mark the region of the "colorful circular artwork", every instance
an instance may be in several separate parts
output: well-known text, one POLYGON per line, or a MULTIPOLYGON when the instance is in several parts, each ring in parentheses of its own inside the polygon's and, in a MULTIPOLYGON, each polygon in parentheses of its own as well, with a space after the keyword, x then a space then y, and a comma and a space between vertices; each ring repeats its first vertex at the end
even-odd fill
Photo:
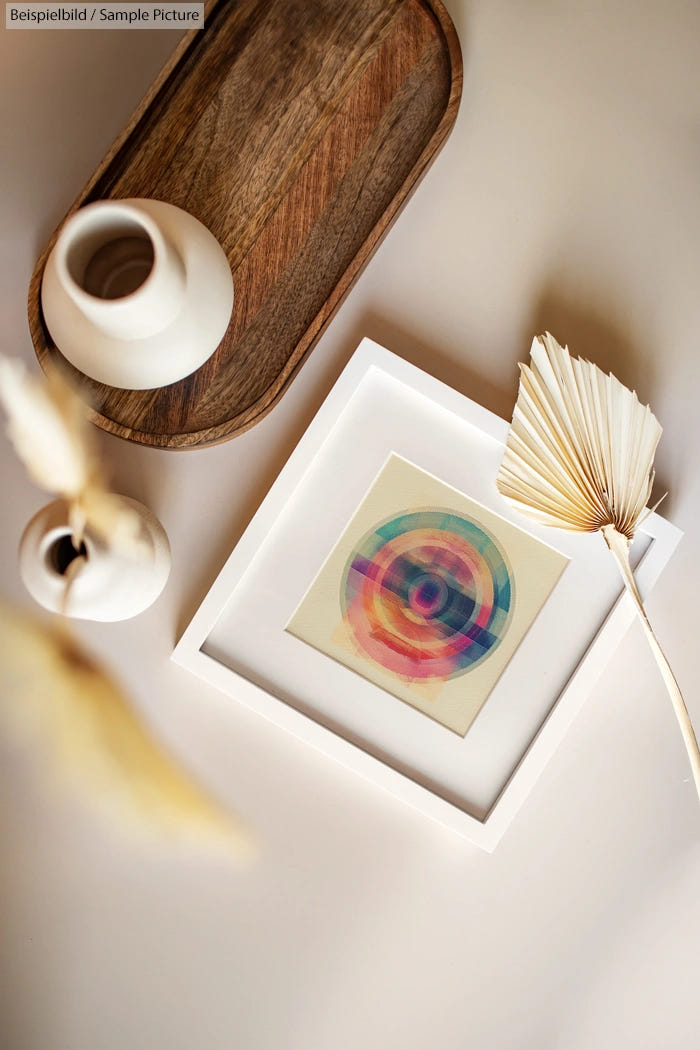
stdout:
POLYGON ((476 523, 448 511, 422 510, 397 516, 376 527, 362 541, 348 562, 341 587, 341 601, 345 618, 359 651, 386 669, 402 677, 412 679, 448 679, 463 674, 485 658, 500 643, 509 621, 513 606, 512 579, 505 556, 492 537, 476 523))

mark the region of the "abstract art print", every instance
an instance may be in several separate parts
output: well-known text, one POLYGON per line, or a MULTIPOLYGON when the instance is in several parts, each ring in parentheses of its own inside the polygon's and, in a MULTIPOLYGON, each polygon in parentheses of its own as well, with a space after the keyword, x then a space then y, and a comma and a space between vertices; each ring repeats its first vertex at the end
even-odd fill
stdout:
POLYGON ((460 735, 465 734, 562 574, 568 559, 559 552, 396 454, 390 455, 286 626, 288 632, 460 735))

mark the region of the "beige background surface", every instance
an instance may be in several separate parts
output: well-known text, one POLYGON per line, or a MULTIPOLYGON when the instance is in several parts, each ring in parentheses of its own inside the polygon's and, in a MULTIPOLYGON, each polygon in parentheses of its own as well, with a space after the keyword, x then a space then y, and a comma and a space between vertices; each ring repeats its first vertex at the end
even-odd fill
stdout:
MULTIPOLYGON (((636 387, 666 427, 657 459, 659 490, 669 489, 664 511, 687 534, 648 606, 699 725, 700 677, 697 650, 700 487, 698 389, 700 250, 700 6, 693 0, 446 0, 462 41, 466 76, 460 116, 450 141, 278 408, 250 433, 215 449, 175 456, 101 438, 119 489, 154 506, 172 538, 175 570, 155 608, 130 623, 80 628, 86 642, 123 676, 139 708, 180 756, 254 825, 265 848, 257 868, 234 873, 222 862, 123 845, 74 802, 42 793, 30 764, 0 743, 0 1010, 3 1044, 11 1050, 229 1049, 504 1050, 695 1050, 699 1020, 697 945, 700 939, 700 811, 667 698, 641 634, 632 630, 494 855, 481 853, 221 696, 168 662, 173 645, 256 506, 362 335, 369 335, 504 416, 511 411, 517 384, 516 363, 542 328, 636 387)), ((32 360, 24 300, 37 253, 177 41, 175 32, 0 31, 2 348, 32 360)), ((25 478, 2 439, 2 591, 28 607, 17 573, 16 540, 44 497, 25 478)))

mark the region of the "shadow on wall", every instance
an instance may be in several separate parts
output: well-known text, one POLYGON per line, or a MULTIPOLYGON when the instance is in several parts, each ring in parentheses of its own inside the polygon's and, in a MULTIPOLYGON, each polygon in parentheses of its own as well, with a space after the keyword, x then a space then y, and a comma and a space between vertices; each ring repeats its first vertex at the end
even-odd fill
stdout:
POLYGON ((547 330, 563 345, 568 345, 572 356, 580 356, 593 362, 605 372, 612 372, 622 383, 636 391, 643 404, 653 398, 656 376, 652 348, 633 343, 621 324, 589 303, 584 304, 551 286, 544 288, 533 310, 530 328, 533 336, 547 330))
MULTIPOLYGON (((368 311, 361 314, 351 331, 348 341, 351 347, 348 359, 363 337, 369 337, 389 350, 453 388, 503 418, 510 419, 517 394, 518 379, 517 358, 513 361, 513 367, 504 378, 504 385, 495 385, 477 371, 433 344, 421 341, 415 332, 373 311, 368 311)), ((463 347, 464 360, 478 363, 480 354, 478 348, 463 347)))

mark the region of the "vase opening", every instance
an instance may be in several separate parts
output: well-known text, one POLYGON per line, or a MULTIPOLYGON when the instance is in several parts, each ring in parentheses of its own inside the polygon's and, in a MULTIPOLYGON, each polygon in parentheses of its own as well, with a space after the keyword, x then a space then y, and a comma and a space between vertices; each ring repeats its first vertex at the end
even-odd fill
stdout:
POLYGON ((69 534, 65 534, 56 540, 49 548, 46 555, 48 565, 56 574, 64 576, 72 562, 78 557, 87 558, 88 554, 85 542, 76 548, 73 543, 73 537, 69 534))
POLYGON ((104 300, 120 299, 131 295, 142 286, 153 269, 155 253, 153 243, 147 232, 137 221, 121 216, 117 222, 110 218, 110 222, 96 223, 74 242, 68 252, 67 263, 70 276, 83 291, 96 298, 104 300))

